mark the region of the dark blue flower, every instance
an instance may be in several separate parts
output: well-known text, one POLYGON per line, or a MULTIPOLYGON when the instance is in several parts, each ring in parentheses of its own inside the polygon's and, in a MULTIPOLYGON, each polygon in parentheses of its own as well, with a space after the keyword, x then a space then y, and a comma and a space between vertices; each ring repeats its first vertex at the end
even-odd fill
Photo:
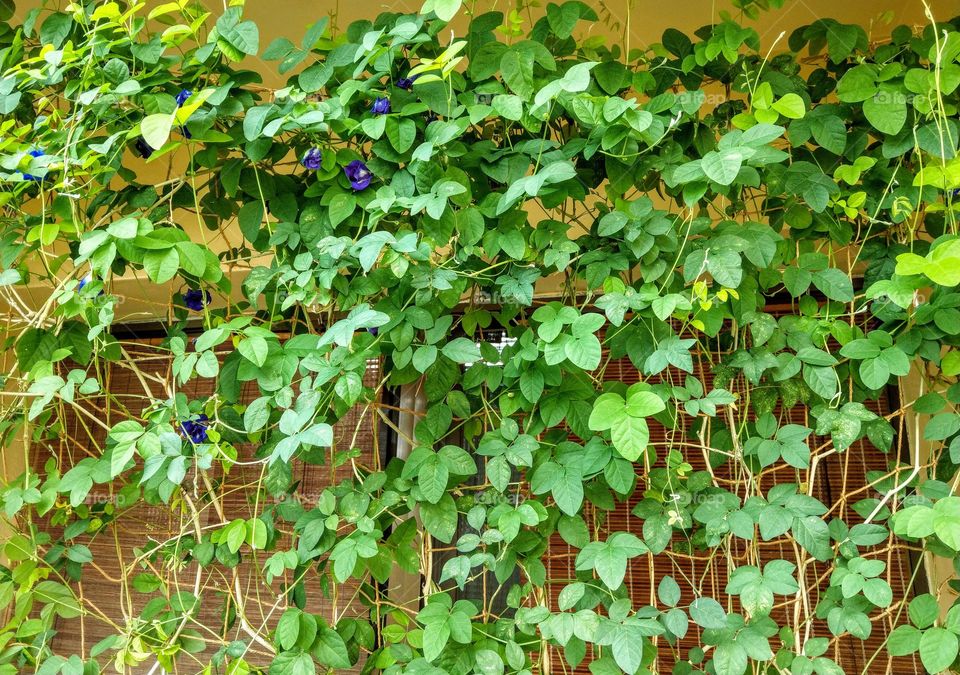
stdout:
POLYGON ((389 99, 385 97, 377 97, 373 103, 370 110, 373 114, 380 115, 391 113, 391 107, 389 99))
POLYGON ((418 76, 414 74, 413 76, 402 78, 396 79, 395 86, 401 89, 408 90, 412 89, 414 83, 418 76))
MULTIPOLYGON (((37 148, 33 148, 28 151, 27 154, 32 157, 35 158, 41 157, 45 155, 44 150, 37 148)), ((41 182, 44 178, 25 172, 23 174, 24 179, 33 181, 37 182, 41 182)))
POLYGON ((376 327, 369 327, 371 328, 367 328, 367 332, 371 335, 376 337, 378 334, 378 328, 376 327))
POLYGON ((204 307, 210 303, 212 299, 210 292, 198 289, 188 289, 182 296, 184 304, 188 309, 195 311, 202 311, 204 307))
POLYGON ((306 168, 310 170, 317 170, 321 168, 322 158, 322 153, 320 149, 316 147, 312 147, 304 154, 301 160, 301 164, 306 168))
MULTIPOLYGON (((80 280, 76 289, 78 293, 82 292, 85 287, 94 281, 98 281, 89 273, 80 279, 80 280)), ((101 288, 97 294, 97 298, 105 295, 105 291, 101 288)))
POLYGON ((181 423, 181 433, 195 444, 200 444, 208 441, 208 418, 206 414, 201 413, 194 420, 186 420, 181 423))
POLYGON ((433 122, 438 121, 439 117, 433 111, 429 111, 425 114, 424 118, 427 125, 431 124, 433 122))
POLYGON ((153 154, 154 150, 145 140, 142 136, 137 139, 134 147, 137 152, 142 158, 147 159, 153 154))
POLYGON ((180 131, 184 138, 188 140, 192 138, 192 134, 186 126, 185 125, 180 127, 180 131))
POLYGON ((360 160, 352 160, 343 170, 350 183, 351 187, 356 191, 360 191, 365 189, 370 185, 372 178, 372 174, 364 162, 360 160))
POLYGON ((192 91, 187 89, 183 89, 177 94, 175 99, 178 108, 182 106, 190 97, 192 95, 192 91))

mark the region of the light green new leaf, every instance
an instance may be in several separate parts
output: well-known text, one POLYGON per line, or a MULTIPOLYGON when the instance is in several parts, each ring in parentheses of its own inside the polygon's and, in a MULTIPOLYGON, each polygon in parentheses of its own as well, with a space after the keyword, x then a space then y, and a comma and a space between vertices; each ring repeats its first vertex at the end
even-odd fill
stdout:
POLYGON ((174 120, 174 115, 166 113, 156 113, 148 116, 141 121, 140 131, 144 141, 154 150, 158 150, 164 146, 169 138, 174 120))
POLYGON ((806 109, 803 99, 797 93, 788 93, 772 104, 772 108, 785 117, 792 119, 799 119, 804 117, 806 109))
POLYGON ((649 442, 649 429, 645 419, 626 415, 615 421, 611 429, 611 438, 616 449, 620 455, 629 461, 634 462, 643 454, 649 442))

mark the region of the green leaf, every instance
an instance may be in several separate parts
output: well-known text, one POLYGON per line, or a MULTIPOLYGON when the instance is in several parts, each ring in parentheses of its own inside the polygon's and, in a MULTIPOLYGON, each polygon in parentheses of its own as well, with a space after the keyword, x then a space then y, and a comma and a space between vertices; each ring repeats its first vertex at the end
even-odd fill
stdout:
POLYGON ((428 503, 422 503, 420 507, 423 524, 427 531, 442 542, 448 544, 452 542, 457 527, 458 517, 456 505, 453 499, 449 493, 445 493, 436 504, 428 503))
POLYGON ((573 516, 577 514, 583 501, 584 494, 583 477, 571 468, 567 468, 560 476, 552 489, 552 493, 557 505, 563 513, 573 516))
POLYGON ((110 474, 112 478, 119 476, 133 457, 137 446, 133 443, 126 443, 115 446, 112 450, 110 458, 110 474))
POLYGON ((652 392, 643 390, 632 390, 628 392, 625 408, 626 414, 633 417, 648 417, 657 414, 666 409, 666 406, 662 399, 656 394, 652 392))
POLYGON ((708 597, 700 597, 693 601, 689 608, 690 617, 694 620, 695 623, 703 628, 712 629, 721 629, 726 627, 726 613, 722 606, 715 599, 708 597))
POLYGON ((830 534, 828 526, 821 518, 812 515, 796 519, 793 529, 793 534, 796 541, 816 559, 822 561, 829 560, 833 554, 830 544, 830 534))
MULTIPOLYGON (((218 20, 216 24, 219 39, 217 44, 223 49, 223 41, 242 55, 255 55, 259 48, 259 31, 256 23, 252 21, 239 21, 241 8, 237 7, 230 7, 218 20)), ((224 50, 234 60, 240 59, 230 50, 224 50)))
POLYGON ((896 135, 903 128, 907 118, 906 94, 897 88, 883 86, 875 95, 863 102, 863 111, 864 115, 874 128, 885 134, 896 135))
POLYGON ((679 602, 681 595, 680 587, 672 576, 667 575, 662 578, 658 585, 657 594, 662 603, 674 608, 679 602))
POLYGON ((269 407, 270 397, 259 397, 250 403, 244 412, 243 418, 244 422, 244 429, 249 433, 256 432, 265 427, 269 419, 270 410, 269 407))
POLYGON ((611 429, 611 438, 616 449, 620 455, 629 461, 634 462, 643 454, 649 442, 649 429, 646 421, 642 418, 625 415, 615 422, 611 429))
POLYGON ((271 663, 269 671, 269 675, 315 675, 316 669, 313 659, 308 654, 292 652, 280 652, 271 663))
POLYGON ((933 508, 933 526, 934 532, 947 546, 956 551, 960 551, 960 497, 949 496, 937 501, 933 508))
POLYGON ((426 660, 431 661, 439 657, 450 638, 450 626, 445 622, 432 622, 425 627, 423 633, 423 653, 426 660))
POLYGON ((523 100, 518 96, 510 94, 499 94, 494 97, 492 104, 494 109, 498 114, 507 119, 513 121, 518 121, 522 118, 523 112, 523 100))
POLYGON ((437 455, 431 455, 420 467, 418 478, 418 484, 425 498, 432 504, 438 503, 445 493, 449 476, 449 471, 437 455))
POLYGON ((567 358, 577 367, 587 371, 595 370, 599 366, 602 356, 602 348, 599 339, 594 335, 591 334, 580 337, 572 337, 565 342, 564 347, 564 351, 567 358))
POLYGON ((799 119, 804 117, 806 111, 806 107, 802 98, 798 95, 794 93, 788 93, 771 105, 773 109, 785 117, 792 119, 799 119))
POLYGON ((827 268, 813 274, 813 284, 824 293, 828 298, 842 302, 850 302, 854 297, 854 291, 852 282, 848 275, 836 268, 827 268))
POLYGON ((613 658, 623 671, 627 673, 636 673, 642 664, 643 650, 643 634, 637 626, 622 625, 615 628, 611 648, 613 658))
POLYGON ((602 431, 610 429, 618 420, 626 414, 626 403, 622 397, 614 393, 605 393, 597 398, 594 404, 588 423, 590 429, 596 431, 602 431))
POLYGON ((242 356, 259 367, 261 367, 265 364, 269 351, 269 346, 265 338, 258 336, 250 336, 238 343, 238 350, 242 356))
POLYGON ((277 642, 283 649, 288 650, 293 648, 297 641, 300 629, 300 616, 303 612, 296 608, 289 608, 282 615, 278 623, 276 631, 276 638, 277 642))
POLYGON ((738 149, 727 149, 719 151, 711 151, 702 158, 701 165, 704 172, 709 179, 721 185, 731 185, 738 174, 743 161, 743 154, 738 149))
POLYGON ((335 227, 349 217, 354 211, 356 207, 356 196, 346 193, 340 193, 331 198, 329 206, 329 215, 332 227, 335 227))
POLYGON ((462 0, 426 0, 421 10, 420 14, 427 14, 432 11, 436 14, 439 19, 443 21, 451 21, 462 5, 462 0))
POLYGON ((179 269, 180 259, 177 250, 173 248, 169 248, 164 250, 156 250, 148 251, 144 256, 143 263, 144 269, 151 280, 155 283, 159 284, 167 282, 175 276, 179 269))
POLYGON ((877 91, 876 80, 876 74, 873 67, 868 65, 857 65, 847 71, 839 81, 837 85, 838 98, 844 102, 858 102, 867 100, 877 91))
POLYGON ((413 120, 391 117, 387 120, 386 127, 386 132, 391 144, 397 152, 403 153, 410 149, 416 138, 416 126, 413 120))
POLYGON ((466 338, 457 338, 445 344, 442 349, 442 353, 453 361, 463 364, 479 362, 482 358, 480 349, 475 342, 466 338))
POLYGON ((748 662, 748 655, 744 648, 732 641, 726 641, 716 647, 713 659, 713 665, 717 675, 743 675, 747 668, 748 662))
POLYGON ((917 628, 909 625, 901 625, 894 629, 888 637, 887 648, 892 656, 904 656, 916 652, 919 647, 922 634, 917 628))
POLYGON ((960 284, 960 239, 952 239, 939 243, 925 258, 912 253, 904 253, 897 256, 896 274, 903 275, 924 274, 932 281, 943 286, 952 287, 960 284))
POLYGON ((319 628, 316 642, 311 650, 313 655, 321 665, 336 669, 348 668, 352 665, 343 638, 334 630, 327 628, 319 628))
POLYGON ((934 627, 926 630, 920 640, 919 645, 919 652, 921 661, 929 673, 939 673, 947 669, 955 660, 960 650, 960 642, 957 635, 943 628, 934 627))
POLYGON ((174 115, 166 113, 159 113, 150 115, 143 119, 140 126, 141 135, 146 143, 152 148, 157 150, 163 147, 169 138, 174 120, 174 115))
POLYGON ((865 360, 860 364, 859 372, 864 384, 871 389, 878 389, 885 385, 888 381, 890 376, 890 370, 882 359, 877 358, 865 360))
POLYGON ((916 597, 909 602, 908 613, 911 621, 917 628, 924 629, 932 625, 940 617, 940 610, 937 598, 931 594, 926 593, 916 597))

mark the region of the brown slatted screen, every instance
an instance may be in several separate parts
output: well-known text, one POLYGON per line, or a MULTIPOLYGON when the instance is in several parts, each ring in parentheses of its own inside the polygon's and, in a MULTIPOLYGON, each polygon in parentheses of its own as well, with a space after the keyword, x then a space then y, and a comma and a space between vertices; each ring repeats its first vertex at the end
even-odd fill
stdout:
MULTIPOLYGON (((254 565, 260 568, 273 551, 259 552, 255 558, 245 546, 235 580, 229 571, 214 563, 198 575, 195 563, 179 569, 160 569, 144 562, 129 572, 141 549, 151 542, 174 541, 179 532, 193 533, 188 516, 178 517, 167 505, 151 506, 141 501, 133 505, 120 505, 119 527, 110 528, 95 537, 81 536, 73 541, 89 545, 97 567, 85 566, 82 582, 74 585, 79 595, 91 599, 105 616, 90 615, 69 620, 59 619, 52 649, 59 654, 88 654, 92 646, 124 624, 124 616, 137 617, 152 595, 131 591, 121 598, 119 579, 127 570, 128 579, 141 571, 152 571, 167 581, 171 588, 192 592, 199 586, 202 605, 199 620, 188 627, 208 631, 208 649, 194 658, 185 654, 180 661, 185 673, 198 671, 222 643, 236 639, 249 640, 236 623, 228 631, 222 617, 233 601, 229 588, 238 585, 249 621, 255 629, 274 627, 286 604, 280 597, 282 583, 291 579, 280 577, 268 588, 261 572, 251 574, 254 565)), ((127 416, 122 407, 138 418, 151 398, 166 399, 173 390, 170 353, 158 348, 159 342, 145 340, 125 344, 129 357, 143 373, 143 381, 122 362, 107 365, 104 389, 114 395, 109 407, 101 396, 83 404, 89 415, 64 410, 59 442, 33 445, 31 461, 39 471, 52 454, 58 458, 62 473, 85 456, 98 457, 106 432, 91 418, 95 416, 110 426, 127 416)), ((255 462, 253 445, 238 446, 238 461, 225 476, 216 462, 210 475, 223 499, 225 521, 257 515, 255 485, 261 477, 262 464, 255 462)), ((377 416, 371 407, 359 405, 335 426, 333 450, 356 447, 362 452, 355 462, 359 468, 378 469, 377 416)), ((359 583, 332 584, 326 597, 317 578, 309 578, 306 610, 320 615, 333 626, 339 619, 367 613, 358 599, 359 583)), ((298 497, 313 502, 321 490, 354 474, 350 461, 332 471, 329 457, 326 465, 295 464, 294 479, 299 480, 298 497)), ((219 528, 220 517, 204 497, 206 489, 191 470, 181 485, 189 491, 207 531, 219 528)), ((208 398, 213 392, 213 382, 202 379, 179 389, 191 400, 208 398)), ((94 485, 87 502, 96 509, 115 499, 110 486, 94 485)), ((268 664, 271 658, 265 650, 252 642, 245 658, 253 664, 268 664)), ((379 362, 369 363, 364 383, 375 387, 379 382, 379 362)), ((248 383, 243 390, 244 403, 258 397, 256 383, 248 383)), ((54 534, 63 530, 46 522, 39 526, 54 534)), ((278 550, 290 548, 289 533, 281 539, 278 550)), ((133 672, 147 672, 153 664, 150 659, 133 672)), ((362 662, 350 672, 359 672, 362 662)))
MULTIPOLYGON (((925 673, 918 660, 912 657, 890 658, 882 646, 893 627, 905 621, 905 612, 897 612, 900 603, 913 597, 910 583, 916 563, 912 549, 892 537, 871 549, 860 549, 863 556, 883 559, 887 565, 884 575, 893 590, 894 602, 889 612, 875 611, 870 616, 874 626, 869 639, 862 641, 849 635, 833 640, 825 656, 834 659, 847 673, 925 673)), ((625 581, 635 606, 651 604, 657 606, 656 587, 663 576, 672 575, 683 589, 682 606, 695 600, 688 579, 702 584, 702 594, 722 600, 729 573, 726 556, 716 556, 711 563, 709 552, 690 551, 680 533, 675 533, 674 544, 661 554, 641 556, 631 560, 625 581)), ((851 507, 860 500, 877 494, 867 487, 867 472, 887 473, 896 462, 896 450, 887 455, 866 441, 857 442, 844 453, 834 454, 821 461, 816 473, 812 494, 831 509, 825 518, 839 517, 850 526, 864 521, 851 507)), ((594 537, 602 540, 615 531, 627 531, 642 537, 642 521, 631 513, 643 495, 642 466, 638 464, 638 485, 633 496, 607 514, 587 504, 587 517, 600 521, 594 537)), ((575 559, 578 552, 554 534, 545 558, 550 606, 556 612, 558 595, 567 583, 576 580, 575 559)), ((656 448, 660 467, 669 448, 679 449, 695 471, 707 469, 707 452, 696 438, 688 438, 683 429, 669 430, 651 420, 650 441, 656 448)), ((751 554, 750 543, 731 536, 731 556, 734 566, 757 565, 779 558, 797 562, 792 543, 787 537, 758 543, 758 556, 751 554)), ((673 646, 663 638, 658 638, 659 672, 669 672, 676 660, 687 660, 690 647, 700 646, 698 627, 691 621, 688 635, 673 646)), ((767 468, 761 478, 763 495, 776 483, 806 484, 809 470, 798 470, 781 463, 767 468)), ((828 583, 828 567, 815 561, 807 567, 805 577, 810 599, 811 615, 828 583)), ((605 370, 604 379, 632 384, 640 380, 638 371, 627 358, 612 361, 605 370)), ((574 669, 565 660, 561 649, 552 649, 550 657, 552 673, 588 673, 591 654, 588 647, 587 657, 574 669)), ((771 615, 779 625, 793 624, 794 599, 776 595, 776 605, 771 615)), ((719 485, 728 489, 737 484, 729 462, 713 470, 719 485)), ((805 406, 798 405, 788 411, 787 422, 813 427, 805 406)), ((894 407, 887 398, 864 404, 879 415, 889 414, 894 407)), ((695 373, 709 392, 714 377, 701 363, 695 366, 695 373)), ((824 620, 815 619, 811 636, 833 638, 824 620)), ((661 374, 666 380, 681 384, 686 373, 671 369, 661 374)), ((811 449, 830 439, 811 436, 811 449)), ((770 646, 776 652, 780 639, 773 635, 770 646)), ((741 611, 736 603, 731 609, 741 611)), ((739 389, 734 383, 727 388, 739 389)))
MULTIPOLYGON (((89 545, 99 568, 86 567, 82 584, 75 585, 80 596, 93 598, 106 615, 58 621, 54 650, 60 654, 87 653, 96 642, 115 631, 109 624, 123 625, 124 615, 136 617, 150 596, 134 592, 121 598, 117 581, 145 543, 172 540, 188 520, 175 517, 167 507, 140 503, 122 507, 121 527, 74 541, 89 545)), ((115 396, 109 407, 101 397, 86 404, 89 416, 65 412, 58 443, 33 445, 32 461, 38 471, 51 454, 58 457, 63 472, 85 456, 97 456, 106 434, 90 417, 95 416, 110 425, 125 417, 115 410, 122 405, 138 417, 149 398, 135 373, 121 363, 108 366, 105 388, 115 396)), ((868 471, 887 471, 894 458, 861 441, 844 453, 832 455, 821 463, 812 493, 831 509, 829 516, 838 516, 851 525, 861 521, 851 507, 854 502, 873 494, 866 488, 868 471)), ((656 556, 643 556, 633 560, 626 579, 635 604, 656 604, 656 584, 663 575, 702 580, 704 594, 721 597, 729 570, 710 563, 707 555, 683 553, 678 546, 656 556)), ((833 640, 828 654, 849 673, 923 673, 921 666, 912 658, 890 659, 880 647, 899 613, 874 613, 874 631, 866 642, 848 637, 833 640)), ((240 463, 222 477, 226 520, 250 517, 256 513, 248 486, 260 479, 260 465, 241 463, 253 460, 253 447, 240 447, 240 463)), ((273 627, 281 612, 275 610, 281 579, 268 588, 248 571, 254 562, 247 552, 237 576, 250 622, 273 627)), ((359 465, 374 467, 378 461, 376 414, 357 406, 336 428, 336 447, 354 446, 362 449, 359 465)), ((309 584, 310 609, 333 623, 341 617, 363 614, 355 582, 334 586, 324 598, 316 581, 309 584)), ((171 358, 149 340, 126 345, 131 357, 147 377, 145 384, 156 398, 165 398, 164 383, 170 383, 171 358)), ((910 597, 909 581, 914 567, 908 548, 891 540, 873 548, 871 555, 887 561, 886 578, 894 592, 895 603, 910 597)), ((228 588, 234 582, 214 566, 202 572, 199 582, 205 605, 199 622, 209 627, 223 627, 222 612, 231 599, 228 588)), ((555 535, 546 557, 549 598, 554 604, 561 589, 575 577, 574 562, 577 552, 555 535)), ((348 462, 331 475, 330 466, 297 465, 301 495, 315 495, 324 487, 348 477, 354 469, 348 462)), ((614 530, 640 533, 642 521, 630 514, 638 499, 636 495, 607 514, 587 512, 589 516, 604 518, 596 534, 601 539, 614 530)), ((689 442, 681 431, 669 431, 652 423, 651 442, 661 447, 679 447, 695 470, 706 468, 705 456, 699 445, 689 442)), ((788 540, 760 543, 760 561, 748 559, 746 544, 734 537, 732 555, 736 564, 754 564, 777 558, 795 559, 788 540)), ((660 670, 666 670, 699 642, 697 629, 692 623, 688 636, 673 648, 659 640, 660 670)), ((152 570, 184 590, 194 591, 196 568, 189 565, 181 570, 152 570)), ((625 359, 609 363, 604 378, 629 383, 638 381, 638 371, 625 359)), ((809 565, 806 576, 814 607, 826 582, 824 565, 809 565)), ((780 465, 763 477, 764 491, 775 482, 804 482, 807 474, 786 476, 796 470, 780 465)), ((564 661, 561 650, 554 650, 550 658, 553 673, 588 673, 589 656, 574 670, 564 661)), ((210 637, 211 647, 197 658, 207 659, 221 641, 246 638, 235 625, 228 631, 220 628, 210 637)), ((192 399, 211 395, 211 382, 192 382, 182 390, 192 399)), ((213 530, 220 518, 202 499, 196 499, 205 523, 213 530)), ((95 486, 89 501, 93 503, 113 500, 109 486, 95 486)), ((781 624, 794 606, 779 595, 775 616, 781 624)), ((266 652, 253 643, 247 656, 255 664, 269 661, 266 652)), ((788 412, 790 421, 807 425, 806 408, 798 406, 788 412)), ((365 383, 375 385, 379 371, 378 363, 370 364, 365 383)), ((831 637, 823 620, 815 620, 813 634, 831 637)), ((890 412, 889 401, 880 401, 873 409, 882 415, 890 412)), ((245 388, 244 400, 255 398, 255 385, 245 388)), ((717 470, 718 480, 729 479, 723 466, 717 470)), ((698 376, 709 387, 710 373, 700 372, 698 376)), ((183 482, 193 490, 193 473, 183 482)), ((202 497, 203 485, 197 485, 196 495, 202 497)), ((40 528, 58 529, 44 522, 40 528)), ((260 554, 257 565, 270 554, 260 554)))

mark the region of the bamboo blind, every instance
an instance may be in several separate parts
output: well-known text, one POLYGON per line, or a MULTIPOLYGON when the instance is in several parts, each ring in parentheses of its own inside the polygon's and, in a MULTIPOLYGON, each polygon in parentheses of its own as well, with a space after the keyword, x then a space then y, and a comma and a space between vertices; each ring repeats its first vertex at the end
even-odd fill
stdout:
MULTIPOLYGON (((85 566, 82 582, 73 584, 80 598, 89 598, 105 615, 58 619, 52 647, 59 654, 88 654, 94 644, 125 626, 125 617, 137 617, 155 593, 120 593, 119 578, 151 570, 167 582, 169 590, 194 592, 198 565, 191 562, 178 569, 158 561, 134 563, 143 549, 157 542, 175 542, 180 533, 193 534, 188 518, 176 512, 185 506, 175 498, 175 505, 117 504, 120 519, 96 536, 80 536, 73 541, 90 547, 97 567, 85 566)), ((238 587, 252 628, 262 635, 275 626, 288 602, 282 597, 282 584, 292 581, 290 571, 267 586, 262 573, 263 562, 275 551, 253 552, 244 546, 235 578, 215 562, 200 573, 201 611, 189 628, 206 632, 207 650, 192 656, 183 654, 178 662, 179 672, 198 672, 220 646, 233 640, 250 640, 231 618, 236 610, 234 589, 238 587)), ((129 358, 106 366, 104 390, 113 398, 94 397, 81 405, 111 426, 124 418, 121 407, 138 417, 151 398, 164 399, 170 391, 179 390, 191 400, 203 400, 214 394, 211 380, 193 380, 184 387, 174 387, 171 373, 172 357, 156 340, 140 340, 126 346, 129 358), (134 361, 142 377, 127 366, 134 361)), ((213 486, 222 497, 224 521, 254 517, 266 506, 254 487, 263 475, 264 465, 255 459, 255 445, 238 446, 238 461, 226 474, 215 461, 212 473, 213 486)), ((105 431, 68 407, 54 424, 59 433, 58 441, 32 446, 31 461, 38 472, 51 455, 57 458, 62 473, 85 456, 99 456, 105 440, 105 431)), ((379 468, 377 415, 368 406, 358 405, 335 426, 332 451, 358 447, 361 455, 354 461, 359 468, 379 468)), ((322 588, 316 573, 306 579, 308 604, 305 608, 334 626, 340 618, 367 615, 368 611, 358 599, 360 584, 355 580, 322 588)), ((354 475, 350 461, 334 469, 329 457, 325 465, 294 463, 294 481, 300 482, 295 495, 308 509, 323 489, 354 475)), ((216 530, 222 523, 194 471, 189 471, 181 486, 192 496, 207 531, 216 530)), ((116 501, 115 486, 95 485, 87 499, 95 514, 116 501)), ((251 644, 245 658, 254 665, 268 665, 272 657, 260 645, 251 644)), ((379 385, 379 362, 370 362, 363 382, 370 387, 379 385)), ((243 386, 243 403, 258 397, 255 382, 243 386)), ((284 534, 276 548, 283 551, 291 547, 289 532, 284 534)), ((154 663, 150 659, 130 672, 151 672, 154 663)), ((55 534, 63 529, 46 522, 39 527, 55 534)), ((348 672, 360 672, 363 660, 348 672)))

